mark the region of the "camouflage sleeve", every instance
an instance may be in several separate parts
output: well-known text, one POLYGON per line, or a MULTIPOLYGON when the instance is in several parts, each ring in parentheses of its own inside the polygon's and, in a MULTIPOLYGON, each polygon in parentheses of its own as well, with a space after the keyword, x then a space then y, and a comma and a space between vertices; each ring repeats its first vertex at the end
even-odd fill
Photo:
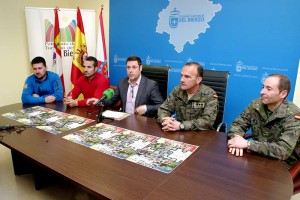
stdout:
POLYGON ((237 135, 244 136, 246 131, 247 132, 250 128, 251 124, 251 110, 254 109, 252 103, 250 103, 246 108, 232 123, 230 129, 228 133, 228 137, 231 138, 235 136, 233 135, 237 135))
POLYGON ((162 123, 162 118, 165 117, 170 117, 173 113, 174 115, 175 109, 175 96, 177 89, 176 91, 176 87, 171 93, 160 107, 159 107, 157 116, 159 117, 157 119, 158 123, 162 123))
POLYGON ((262 142, 254 140, 250 142, 250 146, 249 149, 260 154, 268 156, 282 160, 286 160, 289 156, 290 157, 295 147, 299 137, 300 133, 300 121, 295 119, 294 115, 290 115, 283 124, 283 130, 279 135, 278 139, 274 142, 268 142, 266 141, 262 142))
POLYGON ((209 130, 213 129, 214 122, 215 122, 218 111, 218 105, 219 107, 218 100, 214 95, 214 93, 212 93, 209 98, 204 109, 204 111, 201 117, 194 119, 190 121, 183 121, 183 122, 185 126, 185 130, 209 130))

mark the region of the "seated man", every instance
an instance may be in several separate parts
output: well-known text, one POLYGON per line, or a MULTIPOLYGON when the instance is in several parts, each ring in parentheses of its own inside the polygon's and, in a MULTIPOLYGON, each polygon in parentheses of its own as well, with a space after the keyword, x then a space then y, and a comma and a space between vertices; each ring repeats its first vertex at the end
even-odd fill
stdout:
POLYGON ((213 129, 214 122, 215 122, 218 110, 218 102, 217 95, 215 91, 209 87, 201 83, 203 75, 203 69, 201 65, 195 62, 189 62, 183 67, 181 71, 181 75, 180 86, 175 87, 172 92, 158 110, 158 122, 161 123, 163 131, 190 130, 204 130, 213 129), (177 120, 170 116, 176 113, 177 120))
MULTIPOLYGON (((102 103, 106 106, 115 105, 120 99, 122 104, 122 111, 133 114, 143 115, 149 117, 157 117, 157 110, 159 106, 163 103, 163 99, 159 90, 159 87, 157 82, 153 80, 149 79, 141 74, 142 68, 142 62, 140 58, 135 56, 129 56, 126 62, 127 68, 127 73, 128 77, 120 80, 114 95, 111 99, 105 99, 102 103)), ((95 101, 96 103, 97 99, 91 99, 90 101, 95 101)))
POLYGON ((43 57, 35 57, 31 62, 32 67, 33 71, 33 74, 29 76, 26 80, 23 88, 22 97, 22 102, 25 104, 52 103, 58 101, 62 101, 63 97, 63 93, 62 84, 58 74, 47 70, 46 62, 43 57))
POLYGON ((260 93, 262 98, 254 99, 236 120, 232 124, 228 136, 230 139, 228 143, 229 152, 234 155, 239 156, 243 156, 243 148, 260 154, 283 160, 284 164, 289 168, 299 160, 300 146, 299 136, 300 134, 300 120, 295 119, 295 115, 300 112, 300 109, 294 104, 286 99, 291 87, 290 81, 286 76, 279 74, 272 74, 263 82, 263 88, 260 93), (253 140, 247 140, 243 138, 245 134, 251 127, 253 140))
POLYGON ((90 56, 85 59, 83 63, 84 69, 84 75, 82 76, 75 82, 74 87, 69 93, 65 99, 64 100, 64 104, 65 104, 70 107, 83 106, 90 106, 88 99, 93 98, 100 98, 105 90, 109 88, 109 82, 104 75, 100 74, 97 70, 98 70, 98 62, 96 58, 91 56, 90 56), (84 98, 85 99, 80 100, 76 100, 81 93, 83 94, 84 98))

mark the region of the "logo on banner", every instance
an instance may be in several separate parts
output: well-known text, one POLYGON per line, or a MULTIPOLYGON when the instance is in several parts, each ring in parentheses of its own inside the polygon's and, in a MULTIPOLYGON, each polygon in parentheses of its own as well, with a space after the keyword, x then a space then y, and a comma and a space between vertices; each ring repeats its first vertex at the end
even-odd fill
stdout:
POLYGON ((236 62, 236 72, 242 72, 243 70, 252 71, 256 71, 258 70, 258 66, 244 65, 244 63, 240 61, 236 62))
POLYGON ((176 10, 176 8, 173 8, 175 9, 171 11, 171 14, 169 18, 169 24, 171 28, 176 28, 178 26, 179 16, 180 11, 176 10))
POLYGON ((119 61, 126 62, 126 58, 124 58, 118 57, 115 53, 114 58, 114 63, 118 63, 119 61))
POLYGON ((193 60, 190 56, 188 59, 187 57, 187 62, 192 62, 193 60))
POLYGON ((263 75, 262 73, 261 79, 261 83, 264 83, 265 80, 269 75, 266 71, 263 75))
POLYGON ((236 64, 236 72, 241 72, 243 67, 243 63, 240 61, 239 60, 236 64))
POLYGON ((169 0, 169 5, 160 12, 156 30, 157 33, 163 34, 164 32, 170 35, 170 39, 168 41, 171 45, 175 46, 175 50, 179 53, 183 51, 183 48, 186 43, 190 43, 192 46, 195 42, 194 41, 199 38, 199 34, 203 33, 204 34, 209 27, 210 29, 209 23, 214 17, 216 12, 219 12, 223 7, 219 4, 214 4, 209 0, 189 0, 181 1, 173 0, 169 0))
MULTIPOLYGON (((73 55, 74 42, 75 37, 76 21, 73 19, 66 27, 62 28, 60 28, 61 41, 60 45, 61 43, 62 56, 65 57, 72 57, 73 55)), ((54 35, 54 25, 47 19, 45 19, 45 46, 46 50, 51 50, 53 49, 54 35)))
POLYGON ((169 24, 171 28, 177 28, 180 22, 181 23, 200 23, 204 22, 205 19, 204 14, 195 14, 179 15, 180 11, 178 11, 175 7, 170 13, 169 20, 169 24))
POLYGON ((192 62, 198 62, 203 68, 205 66, 205 62, 198 61, 194 61, 191 57, 188 57, 186 61, 187 63, 192 62))
POLYGON ((152 63, 156 63, 157 64, 161 63, 161 60, 159 59, 153 59, 148 55, 146 59, 146 64, 149 65, 152 63))

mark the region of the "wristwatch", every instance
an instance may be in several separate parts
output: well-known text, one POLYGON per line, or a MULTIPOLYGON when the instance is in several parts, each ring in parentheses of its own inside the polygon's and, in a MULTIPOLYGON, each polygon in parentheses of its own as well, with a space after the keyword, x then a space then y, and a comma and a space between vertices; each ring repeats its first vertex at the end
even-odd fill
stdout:
POLYGON ((248 140, 247 143, 247 151, 250 151, 250 141, 252 140, 248 140))
POLYGON ((182 123, 181 122, 179 126, 180 130, 184 130, 185 128, 184 124, 182 123))

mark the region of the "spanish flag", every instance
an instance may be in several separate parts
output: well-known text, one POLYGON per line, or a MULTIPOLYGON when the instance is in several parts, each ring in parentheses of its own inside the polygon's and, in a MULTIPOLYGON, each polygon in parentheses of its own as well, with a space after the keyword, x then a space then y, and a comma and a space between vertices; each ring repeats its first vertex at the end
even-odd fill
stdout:
POLYGON ((71 71, 71 82, 74 87, 74 85, 77 79, 83 75, 83 61, 87 56, 87 50, 85 34, 81 14, 79 7, 77 9, 77 23, 76 28, 74 45, 73 56, 72 66, 71 71))
POLYGON ((54 33, 53 56, 53 66, 54 72, 56 72, 60 77, 61 82, 63 87, 63 91, 65 94, 65 89, 63 72, 62 63, 61 44, 60 29, 59 25, 58 10, 60 9, 56 8, 54 10, 55 17, 54 24, 54 33))

